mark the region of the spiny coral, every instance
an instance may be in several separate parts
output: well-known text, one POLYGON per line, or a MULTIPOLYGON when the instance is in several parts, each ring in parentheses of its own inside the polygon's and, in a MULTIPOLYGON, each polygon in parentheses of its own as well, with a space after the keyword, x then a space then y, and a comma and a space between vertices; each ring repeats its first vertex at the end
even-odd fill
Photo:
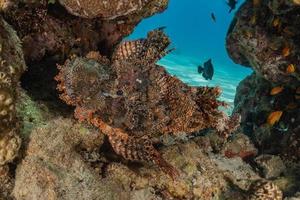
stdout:
POLYGON ((250 189, 251 194, 249 198, 249 200, 270 200, 268 199, 277 200, 281 200, 283 199, 283 195, 281 190, 273 183, 269 181, 261 181, 261 180, 252 184, 251 188, 250 189))
POLYGON ((135 13, 141 12, 147 5, 151 4, 155 5, 157 11, 164 10, 168 3, 168 0, 113 0, 107 1, 109 0, 58 0, 71 14, 76 15, 82 17, 91 18, 100 17, 104 19, 114 19, 118 17, 124 17, 130 14, 135 13))
POLYGON ((15 107, 16 101, 16 90, 18 86, 18 82, 22 72, 25 70, 25 64, 22 56, 23 56, 20 46, 20 42, 15 33, 9 25, 0 17, 0 166, 12 161, 15 158, 20 147, 20 139, 17 135, 18 131, 18 125, 15 107))
POLYGON ((59 66, 60 72, 56 78, 60 83, 57 88, 62 92, 61 99, 71 105, 76 106, 76 117, 81 120, 86 120, 98 127, 108 136, 116 152, 122 155, 128 159, 153 161, 174 176, 174 170, 163 160, 152 146, 150 140, 154 140, 158 137, 165 134, 174 134, 182 132, 189 133, 203 129, 215 128, 221 133, 227 135, 235 129, 239 122, 239 116, 228 117, 218 110, 219 106, 226 105, 216 99, 220 94, 220 88, 194 88, 186 85, 176 78, 171 76, 161 67, 154 63, 168 52, 167 48, 170 43, 168 38, 161 29, 149 32, 146 39, 122 43, 116 49, 110 61, 96 53, 91 53, 85 58, 75 57, 66 61, 65 65, 59 66))

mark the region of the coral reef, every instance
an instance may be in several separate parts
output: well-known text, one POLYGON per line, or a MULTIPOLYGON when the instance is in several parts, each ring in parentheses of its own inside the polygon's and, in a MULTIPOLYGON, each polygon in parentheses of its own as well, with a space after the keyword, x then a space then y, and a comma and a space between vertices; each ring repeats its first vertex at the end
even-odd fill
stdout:
POLYGON ((266 0, 262 0, 259 5, 254 5, 252 1, 247 1, 239 11, 228 33, 227 42, 227 47, 229 54, 235 62, 242 64, 249 65, 254 69, 257 74, 274 83, 288 83, 299 82, 300 78, 299 70, 299 61, 297 57, 299 49, 297 45, 299 34, 297 31, 299 26, 298 22, 299 20, 297 14, 292 14, 298 12, 298 6, 292 4, 285 12, 281 8, 285 7, 285 2, 281 1, 272 1, 272 3, 266 0), (291 63, 295 69, 289 72, 287 69, 291 63), (275 9, 276 5, 280 9, 275 9))
POLYGON ((168 38, 160 28, 148 33, 148 38, 121 43, 113 54, 111 62, 96 52, 89 53, 85 58, 75 57, 66 61, 65 65, 59 66, 60 72, 56 79, 60 82, 58 89, 62 92, 61 99, 71 105, 76 106, 76 117, 81 121, 86 120, 93 124, 109 137, 110 142, 117 153, 130 160, 136 160, 153 161, 174 177, 175 171, 160 157, 158 152, 152 147, 151 140, 166 134, 176 134, 181 132, 190 133, 204 129, 215 128, 222 134, 226 136, 235 130, 239 123, 239 116, 228 117, 222 112, 217 109, 225 104, 216 99, 220 93, 220 88, 194 88, 186 86, 176 78, 169 75, 160 67, 155 64, 158 59, 167 53, 166 49, 170 42, 168 38))
POLYGON ((20 147, 21 142, 18 134, 19 130, 19 126, 16 113, 17 88, 19 84, 19 80, 22 73, 25 70, 26 66, 24 62, 23 55, 21 48, 20 42, 16 34, 12 28, 0 17, 0 116, 0 166, 4 165, 12 161, 16 156, 20 147))
POLYGON ((26 156, 18 166, 16 173, 16 182, 13 191, 14 196, 18 199, 72 199, 76 198, 83 199, 122 199, 127 200, 136 199, 146 199, 150 198, 157 199, 212 199, 218 196, 223 196, 224 199, 231 199, 230 193, 235 191, 237 196, 242 196, 246 194, 238 189, 231 189, 227 179, 237 183, 247 175, 249 179, 243 179, 243 189, 247 190, 253 181, 260 179, 252 170, 250 166, 242 162, 242 159, 229 159, 222 156, 204 153, 202 149, 193 141, 167 147, 162 149, 162 155, 167 158, 170 163, 178 168, 182 173, 182 177, 175 182, 154 166, 139 166, 131 164, 127 165, 117 162, 113 162, 110 153, 98 155, 98 166, 93 166, 94 159, 85 160, 81 153, 82 149, 86 149, 89 155, 95 150, 102 148, 104 140, 103 136, 96 130, 69 119, 56 118, 34 129, 30 136, 30 141, 28 145, 26 156))
POLYGON ((271 182, 265 181, 258 181, 254 183, 253 183, 251 187, 250 188, 250 192, 251 194, 249 198, 247 199, 252 200, 265 200, 269 199, 276 200, 281 200, 283 199, 283 195, 280 189, 275 185, 271 182))
POLYGON ((255 72, 240 83, 236 95, 234 112, 241 114, 241 124, 244 132, 250 136, 256 144, 259 149, 272 154, 284 154, 285 158, 294 160, 298 157, 297 148, 287 153, 286 149, 292 148, 291 139, 293 137, 297 138, 297 133, 299 121, 300 103, 296 93, 300 85, 299 72, 299 60, 297 56, 300 49, 297 41, 299 37, 297 18, 296 14, 299 10, 296 4, 289 1, 275 1, 262 1, 258 4, 254 5, 252 1, 247 1, 240 9, 228 33, 227 40, 227 47, 229 54, 235 62, 252 67, 255 72))
MULTIPOLYGON (((298 20, 299 6, 299 2, 295 1, 264 0, 258 1, 249 1, 244 3, 239 10, 228 32, 227 39, 227 49, 230 56, 235 62, 252 68, 254 73, 241 82, 237 89, 234 112, 241 114, 241 128, 244 133, 248 135, 258 149, 259 156, 255 159, 256 165, 263 176, 268 179, 275 179, 275 182, 285 195, 292 195, 298 190, 299 186, 296 180, 298 179, 298 164, 300 160, 299 153, 299 142, 300 104, 298 94, 298 89, 300 85, 299 72, 299 25, 298 20)), ((259 191, 273 196, 272 198, 276 199, 274 192, 266 192, 277 188, 267 184, 259 191)), ((276 193, 279 199, 282 199, 282 194, 276 193)), ((254 197, 259 199, 259 195, 254 195, 254 197)))
POLYGON ((163 11, 168 7, 168 0, 111 0, 55 0, 0 0, 0 199, 30 200, 35 199, 88 199, 122 199, 126 200, 147 199, 229 199, 244 200, 297 198, 300 181, 299 163, 300 157, 299 99, 300 95, 298 52, 299 2, 288 0, 273 0, 247 1, 240 9, 228 33, 227 48, 234 61, 252 67, 255 72, 241 83, 237 91, 234 114, 230 117, 218 109, 227 103, 217 100, 221 93, 220 87, 189 87, 155 63, 169 52, 170 41, 162 27, 149 32, 146 38, 121 42, 142 19, 163 11), (73 119, 75 107, 75 116, 80 122, 73 119))
POLYGON ((156 13, 161 11, 165 9, 168 4, 168 0, 141 0, 143 1, 135 0, 123 1, 114 0, 110 1, 104 0, 81 0, 77 1, 73 0, 58 0, 71 14, 82 17, 88 18, 92 18, 99 17, 107 20, 111 20, 120 17, 124 18, 128 15, 136 14, 141 15, 141 13, 146 11, 152 13, 156 13))

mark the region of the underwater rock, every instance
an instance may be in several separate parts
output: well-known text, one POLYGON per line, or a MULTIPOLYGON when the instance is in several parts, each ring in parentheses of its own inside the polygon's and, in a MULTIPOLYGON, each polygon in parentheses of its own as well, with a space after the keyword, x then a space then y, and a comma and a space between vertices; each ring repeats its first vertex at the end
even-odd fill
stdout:
POLYGON ((276 3, 281 11, 285 8, 284 1, 275 0, 271 1, 267 0, 262 0, 260 4, 256 6, 253 5, 252 1, 248 0, 244 4, 240 9, 235 17, 227 36, 227 49, 231 57, 236 63, 250 65, 257 74, 274 83, 294 83, 300 81, 300 63, 297 55, 299 54, 300 48, 298 41, 299 35, 299 17, 297 14, 299 10, 297 6, 291 6, 289 12, 280 13, 280 15, 270 8, 270 5, 276 3), (290 73, 286 70, 290 64, 293 64, 295 68, 294 72, 290 73))
POLYGON ((279 176, 284 172, 286 168, 283 162, 279 156, 277 156, 264 154, 255 158, 255 161, 262 170, 264 177, 265 178, 269 179, 271 178, 275 178, 279 176))
POLYGON ((226 138, 239 124, 239 115, 234 115, 230 118, 217 108, 226 104, 216 99, 221 93, 220 88, 198 87, 189 87, 176 78, 171 76, 161 67, 155 64, 157 60, 167 53, 167 48, 170 43, 169 39, 160 28, 148 33, 148 38, 121 43, 114 52, 111 61, 96 52, 91 52, 85 58, 79 57, 72 58, 59 68, 60 72, 56 78, 59 82, 58 90, 62 92, 61 99, 71 105, 76 106, 75 117, 82 121, 86 120, 102 130, 107 135, 115 151, 130 160, 136 160, 153 161, 174 176, 174 169, 163 160, 152 146, 152 142, 162 135, 183 133, 187 134, 204 129, 213 128, 226 138))
POLYGON ((225 143, 223 148, 222 149, 223 155, 224 155, 229 158, 239 157, 245 160, 255 157, 257 155, 258 151, 252 142, 249 138, 249 137, 242 133, 238 133, 240 132, 236 133, 235 133, 229 141, 225 143))
POLYGON ((254 172, 249 164, 246 164, 242 159, 238 157, 234 158, 228 158, 218 155, 211 154, 210 157, 215 164, 216 164, 217 168, 223 171, 228 179, 235 185, 237 185, 240 189, 247 190, 252 182, 261 179, 259 175, 254 172))
MULTIPOLYGON (((88 152, 92 153, 94 149, 100 149, 103 142, 103 135, 94 129, 87 129, 81 124, 75 122, 69 119, 57 118, 35 128, 30 135, 30 140, 26 152, 26 156, 17 167, 15 178, 16 180, 13 192, 14 196, 17 200, 36 199, 72 199, 76 198, 83 199, 108 199, 112 200, 117 199, 129 200, 134 199, 206 199, 212 199, 230 194, 230 191, 240 192, 229 187, 228 176, 237 181, 245 176, 258 179, 260 178, 252 171, 250 166, 242 162, 238 162, 219 156, 209 156, 200 149, 198 144, 192 141, 171 146, 161 149, 162 156, 167 160, 181 172, 180 179, 174 181, 155 166, 130 164, 126 165, 119 161, 115 162, 102 158, 99 164, 94 166, 90 165, 90 161, 85 160, 79 152, 81 148, 88 149, 88 152), (234 170, 229 170, 221 166, 223 165, 228 166, 235 165, 234 170), (222 165, 215 164, 221 162, 222 165), (100 172, 97 168, 101 167, 100 172)), ((109 154, 105 156, 113 156, 109 154)))
POLYGON ((73 199, 77 198, 82 199, 111 199, 117 196, 106 189, 109 185, 110 181, 106 179, 106 183, 100 182, 101 177, 94 172, 75 150, 79 147, 90 149, 100 147, 104 139, 98 138, 99 134, 92 131, 79 124, 75 123, 71 120, 59 118, 35 129, 30 136, 30 141, 27 150, 26 156, 18 166, 16 173, 16 180, 13 193, 16 199, 73 199))
MULTIPOLYGON (((261 150, 267 151, 270 153, 281 153, 290 146, 292 139, 288 139, 294 135, 295 135, 297 127, 300 122, 299 112, 300 106, 300 102, 295 99, 295 86, 291 85, 286 85, 281 93, 274 95, 270 94, 274 85, 258 75, 254 73, 242 81, 237 88, 237 93, 235 99, 235 105, 234 112, 241 114, 241 127, 244 133, 250 136, 250 137, 254 142, 257 147, 261 150), (274 124, 269 124, 268 121, 269 116, 276 110, 279 110, 283 113, 279 121, 274 124)), ((285 151, 289 157, 296 156, 295 151, 285 151)))
MULTIPOLYGON (((18 3, 11 9, 4 13, 5 18, 16 30, 23 43, 24 54, 27 62, 39 61, 46 56, 54 55, 59 58, 57 62, 62 62, 70 55, 75 54, 84 56, 90 51, 99 51, 104 54, 110 56, 113 49, 123 38, 131 33, 136 25, 144 18, 153 15, 166 9, 168 1, 162 0, 153 0, 139 10, 139 13, 130 15, 125 18, 106 21, 99 18, 91 19, 87 19, 73 16, 57 4, 49 4, 43 0, 38 3, 18 3)), ((84 5, 91 6, 90 1, 81 1, 84 5)), ((61 2, 67 2, 76 3, 76 7, 78 1, 69 0, 65 1, 61 0, 61 2)), ((125 5, 124 13, 130 7, 125 5)), ((91 9, 98 9, 92 6, 91 9)), ((101 0, 100 2, 105 2, 101 0)))
MULTIPOLYGON (((92 18, 99 17, 106 20, 110 20, 115 19, 121 17, 126 17, 132 14, 138 14, 140 15, 147 10, 151 10, 152 13, 160 12, 164 10, 168 4, 168 0, 131 0, 127 1, 123 0, 109 0, 111 1, 103 0, 58 0, 71 14, 82 17, 87 18, 92 18)), ((143 16, 146 17, 148 16, 143 16)))

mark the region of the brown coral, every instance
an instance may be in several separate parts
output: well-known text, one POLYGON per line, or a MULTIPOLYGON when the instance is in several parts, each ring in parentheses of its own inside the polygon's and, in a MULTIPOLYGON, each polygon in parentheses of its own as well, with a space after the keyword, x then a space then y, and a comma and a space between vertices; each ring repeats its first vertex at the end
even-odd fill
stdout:
POLYGON ((256 73, 262 76, 269 81, 279 83, 293 83, 300 80, 300 76, 297 72, 299 63, 297 56, 300 50, 297 44, 298 44, 299 32, 298 33, 299 23, 298 9, 294 4, 293 6, 289 5, 288 1, 275 1, 262 0, 260 6, 253 7, 252 1, 246 1, 239 11, 229 30, 227 38, 227 49, 231 57, 235 62, 252 67, 256 73), (294 73, 287 73, 286 69, 291 63, 293 64, 296 72, 294 73), (249 23, 249 21, 254 15, 257 19, 257 23, 253 24, 249 23), (282 11, 281 15, 277 14, 282 11))
POLYGON ((168 0, 120 0, 65 0, 58 0, 71 14, 82 17, 91 18, 100 17, 104 19, 114 19, 118 17, 124 17, 130 14, 135 13, 141 12, 145 6, 150 4, 154 4, 157 10, 164 10, 168 3, 168 0))
POLYGON ((250 190, 252 194, 251 195, 249 198, 249 200, 281 200, 283 199, 283 195, 281 190, 273 183, 268 181, 261 181, 261 180, 252 184, 250 190))
POLYGON ((18 86, 19 79, 22 73, 25 69, 25 65, 22 52, 20 46, 20 42, 18 38, 12 28, 0 17, 0 165, 4 165, 13 160, 16 156, 20 147, 21 139, 17 136, 18 130, 18 125, 15 107, 16 103, 17 92, 16 91, 18 86))
POLYGON ((64 66, 59 66, 60 72, 56 78, 60 83, 57 88, 62 92, 61 98, 69 104, 76 106, 76 117, 81 120, 86 120, 92 123, 108 135, 115 151, 128 159, 153 161, 158 164, 164 169, 174 175, 174 170, 170 170, 170 166, 163 160, 152 146, 150 141, 164 134, 174 134, 182 132, 189 133, 208 128, 216 128, 221 133, 233 132, 239 121, 239 116, 234 116, 230 119, 217 109, 224 104, 216 99, 220 94, 220 88, 195 88, 187 86, 176 78, 168 75, 162 67, 156 66, 155 62, 167 53, 166 49, 170 42, 168 38, 161 29, 150 31, 146 39, 122 43, 117 48, 111 61, 102 57, 94 58, 96 54, 90 55, 86 58, 75 57, 67 61, 64 66))

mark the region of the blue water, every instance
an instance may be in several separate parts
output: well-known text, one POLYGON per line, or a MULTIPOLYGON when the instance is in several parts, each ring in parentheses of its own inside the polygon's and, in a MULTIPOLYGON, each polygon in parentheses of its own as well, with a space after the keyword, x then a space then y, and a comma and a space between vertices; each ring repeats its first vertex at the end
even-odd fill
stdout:
MULTIPOLYGON (((169 8, 164 13, 156 15, 142 21, 137 27, 134 32, 129 38, 134 39, 146 36, 147 32, 161 26, 166 26, 166 32, 171 39, 172 43, 171 47, 175 47, 177 49, 157 63, 166 68, 169 73, 179 78, 184 82, 193 86, 219 86, 223 89, 223 93, 220 99, 226 101, 231 104, 231 108, 229 108, 228 113, 232 109, 233 101, 238 83, 251 73, 250 69, 234 64, 226 53, 225 42, 226 34, 235 12, 228 14, 229 8, 224 0, 170 0, 169 8), (212 81, 205 80, 197 71, 197 66, 203 63, 211 57, 215 68, 215 74, 212 81), (215 15, 217 20, 216 24, 212 21, 211 16, 212 11, 215 15)), ((239 0, 239 6, 243 1, 239 0)))

